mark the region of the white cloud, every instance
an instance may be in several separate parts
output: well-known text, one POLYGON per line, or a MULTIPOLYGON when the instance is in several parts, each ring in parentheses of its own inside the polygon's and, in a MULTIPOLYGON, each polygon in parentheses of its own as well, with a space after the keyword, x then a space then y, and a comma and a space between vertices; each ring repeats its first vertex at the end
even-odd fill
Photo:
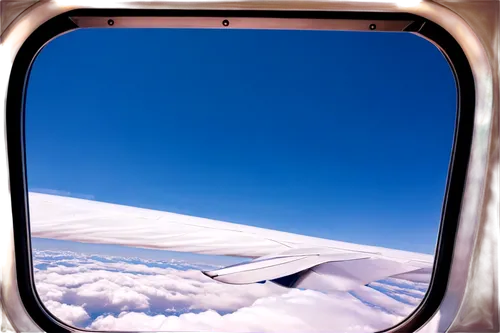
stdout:
POLYGON ((405 304, 393 298, 370 287, 363 286, 352 292, 352 295, 356 297, 357 299, 387 312, 392 313, 399 316, 405 317, 411 313, 414 309, 414 306, 405 304))
POLYGON ((50 300, 43 303, 51 313, 62 321, 70 325, 77 325, 87 321, 90 317, 83 307, 79 306, 69 305, 60 303, 55 301, 50 300))
POLYGON ((154 330, 171 330, 281 332, 371 332, 387 328, 399 322, 413 310, 423 296, 425 285, 394 280, 377 282, 375 287, 383 293, 370 287, 362 287, 352 293, 341 292, 326 294, 315 291, 283 288, 271 283, 246 285, 228 285, 211 280, 198 270, 184 269, 191 266, 178 261, 173 264, 148 260, 85 255, 69 252, 35 251, 34 263, 38 268, 35 273, 36 288, 43 302, 55 316, 72 325, 97 330, 154 330))
POLYGON ((55 195, 60 196, 71 197, 85 199, 90 200, 94 200, 95 196, 93 195, 76 193, 67 191, 54 189, 38 188, 32 188, 34 189, 30 189, 30 192, 38 193, 55 195))
POLYGON ((97 318, 89 327, 95 330, 122 330, 199 331, 272 332, 371 332, 394 325, 405 317, 386 313, 369 307, 347 293, 340 293, 334 297, 314 291, 293 289, 280 296, 270 296, 258 300, 248 307, 241 308, 230 314, 221 315, 211 309, 198 314, 192 313, 176 316, 167 316, 163 315, 149 316, 143 313, 123 313, 116 317, 108 315, 97 318))

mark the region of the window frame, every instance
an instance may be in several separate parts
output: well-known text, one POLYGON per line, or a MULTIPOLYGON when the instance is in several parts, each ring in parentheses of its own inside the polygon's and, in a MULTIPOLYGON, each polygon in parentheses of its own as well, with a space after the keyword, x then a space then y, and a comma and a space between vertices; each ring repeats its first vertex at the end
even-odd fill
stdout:
POLYGON ((24 120, 25 94, 30 68, 40 49, 52 39, 77 27, 70 17, 75 16, 89 16, 105 18, 120 16, 216 17, 221 20, 227 17, 259 18, 291 18, 369 20, 390 20, 412 18, 416 23, 409 27, 409 31, 429 40, 440 49, 448 61, 455 77, 457 89, 457 112, 453 145, 450 161, 432 278, 427 293, 418 307, 407 318, 397 325, 382 332, 408 332, 417 330, 425 324, 439 308, 445 294, 449 279, 461 209, 466 184, 473 137, 476 101, 476 86, 471 66, 461 46, 446 30, 430 20, 410 14, 400 13, 360 12, 266 11, 157 10, 131 9, 78 9, 63 13, 50 19, 39 27, 26 39, 16 55, 10 75, 6 104, 6 128, 14 239, 16 273, 20 298, 29 315, 39 327, 45 331, 86 331, 66 325, 50 314, 39 299, 34 283, 29 222, 28 198, 25 163, 24 120))

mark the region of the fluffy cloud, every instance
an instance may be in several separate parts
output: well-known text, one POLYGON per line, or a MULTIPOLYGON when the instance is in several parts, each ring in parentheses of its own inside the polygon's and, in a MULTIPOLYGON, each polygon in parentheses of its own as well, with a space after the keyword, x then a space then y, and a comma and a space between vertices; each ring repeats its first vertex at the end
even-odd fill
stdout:
MULTIPOLYGON (((380 281, 352 292, 323 293, 315 291, 283 288, 271 283, 246 285, 228 285, 211 280, 200 272, 198 266, 180 261, 155 261, 136 258, 124 258, 97 256, 58 251, 34 251, 35 279, 37 291, 45 305, 52 314, 68 324, 93 330, 180 331, 192 330, 201 331, 276 332, 316 332, 321 331, 338 332, 373 332, 395 325, 413 311, 425 294, 426 285, 391 279, 380 281)), ((197 265, 206 267, 206 263, 197 265)))
POLYGON ((197 314, 191 313, 174 316, 157 315, 153 316, 134 312, 122 313, 116 317, 112 316, 102 316, 98 318, 90 325, 90 329, 101 330, 144 330, 177 331, 183 330, 192 331, 221 331, 244 332, 303 332, 338 331, 371 332, 392 326, 405 317, 399 316, 371 308, 365 305, 359 300, 346 293, 340 293, 333 296, 309 290, 292 289, 278 297, 270 296, 258 300, 248 307, 241 308, 230 314, 222 315, 212 310, 205 311, 197 314))
POLYGON ((50 300, 44 303, 45 307, 55 316, 65 323, 72 325, 77 325, 87 321, 90 317, 83 307, 71 305, 64 304, 54 301, 50 300))

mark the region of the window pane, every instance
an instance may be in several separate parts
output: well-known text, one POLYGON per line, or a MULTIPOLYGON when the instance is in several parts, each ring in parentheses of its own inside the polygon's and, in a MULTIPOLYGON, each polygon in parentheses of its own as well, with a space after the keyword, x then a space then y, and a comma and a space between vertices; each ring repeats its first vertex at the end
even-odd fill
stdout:
POLYGON ((83 29, 55 38, 38 54, 30 74, 26 102, 26 147, 31 229, 36 289, 43 303, 53 315, 71 326, 102 331, 249 331, 253 332, 376 331, 392 327, 410 314, 423 299, 430 279, 453 137, 457 95, 452 71, 440 51, 427 41, 409 33, 172 29, 83 29))

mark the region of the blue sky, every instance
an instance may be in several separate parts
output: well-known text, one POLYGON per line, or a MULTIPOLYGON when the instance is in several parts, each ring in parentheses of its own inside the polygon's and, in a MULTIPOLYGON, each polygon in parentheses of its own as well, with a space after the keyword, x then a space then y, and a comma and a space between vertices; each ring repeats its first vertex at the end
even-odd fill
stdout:
POLYGON ((72 32, 50 42, 36 58, 29 80, 26 107, 27 168, 29 189, 92 198, 96 200, 169 211, 346 241, 430 253, 434 251, 453 135, 456 106, 456 92, 453 76, 445 59, 432 44, 412 34, 337 32, 205 30, 143 30, 95 29, 72 32))

